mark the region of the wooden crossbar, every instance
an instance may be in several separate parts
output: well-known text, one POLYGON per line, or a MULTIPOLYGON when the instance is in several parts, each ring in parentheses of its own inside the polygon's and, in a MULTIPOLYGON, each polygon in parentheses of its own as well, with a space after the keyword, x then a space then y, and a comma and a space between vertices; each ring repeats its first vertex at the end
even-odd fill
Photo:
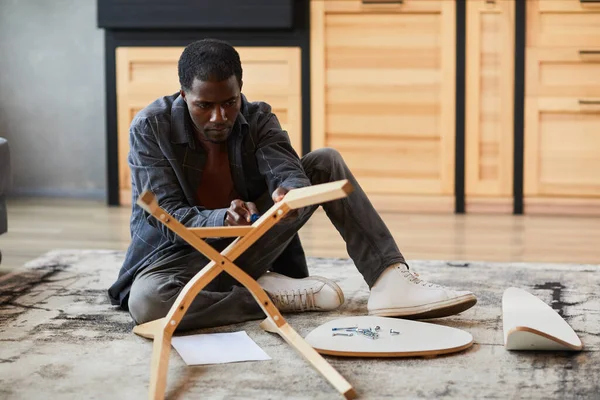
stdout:
POLYGON ((252 226, 228 226, 226 227, 217 227, 195 228, 186 228, 190 231, 195 234, 198 238, 223 237, 237 237, 244 236, 250 232, 254 229, 252 226))
POLYGON ((356 398, 356 393, 350 384, 313 348, 288 324, 258 282, 233 263, 235 260, 273 226, 288 214, 291 210, 342 198, 352 192, 352 185, 346 180, 339 181, 292 190, 287 193, 283 200, 275 204, 250 226, 231 227, 187 228, 161 208, 151 192, 146 191, 139 196, 137 204, 165 225, 193 247, 212 261, 192 278, 181 291, 166 317, 136 326, 132 331, 136 334, 153 340, 153 349, 149 393, 149 399, 163 399, 166 391, 167 375, 172 336, 192 302, 200 291, 224 270, 248 289, 267 316, 263 324, 268 324, 271 331, 276 332, 295 349, 347 399, 356 398), (220 253, 202 239, 209 237, 238 237, 229 246, 220 253))

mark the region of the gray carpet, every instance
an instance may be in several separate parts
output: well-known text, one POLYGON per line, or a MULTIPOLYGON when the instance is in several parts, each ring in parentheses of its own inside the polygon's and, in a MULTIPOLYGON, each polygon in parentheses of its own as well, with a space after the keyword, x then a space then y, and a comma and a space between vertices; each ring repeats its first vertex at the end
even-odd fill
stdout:
MULTIPOLYGON (((441 398, 534 398, 539 399, 600 398, 600 295, 600 265, 512 264, 474 262, 411 261, 411 267, 423 277, 433 282, 474 291, 480 300, 475 307, 456 317, 440 319, 434 322, 470 331, 476 343, 465 352, 429 359, 361 359, 326 357, 331 364, 353 385, 362 399, 441 398), (578 353, 556 352, 509 352, 504 349, 501 314, 501 294, 509 286, 520 287, 538 296, 567 320, 584 342, 584 351, 578 353)), ((106 290, 114 278, 123 259, 123 253, 110 251, 52 251, 28 264, 21 274, 0 278, 0 399, 146 399, 152 342, 131 333, 133 326, 127 313, 115 310, 107 301, 106 290)), ((207 366, 187 367, 174 350, 171 354, 167 397, 182 399, 334 399, 342 397, 289 346, 279 336, 263 332, 256 321, 203 332, 245 331, 274 359, 266 361, 207 366)), ((309 259, 311 274, 327 276, 337 281, 346 293, 346 304, 336 312, 286 315, 286 320, 303 336, 330 319, 366 313, 368 288, 349 260, 309 259)))

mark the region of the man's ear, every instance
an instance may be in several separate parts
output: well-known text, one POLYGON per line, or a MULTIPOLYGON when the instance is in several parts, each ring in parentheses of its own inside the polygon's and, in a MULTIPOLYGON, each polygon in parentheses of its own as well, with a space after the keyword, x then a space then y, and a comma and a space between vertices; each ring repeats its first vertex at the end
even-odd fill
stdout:
POLYGON ((185 92, 183 89, 180 89, 180 94, 186 103, 187 103, 185 92))

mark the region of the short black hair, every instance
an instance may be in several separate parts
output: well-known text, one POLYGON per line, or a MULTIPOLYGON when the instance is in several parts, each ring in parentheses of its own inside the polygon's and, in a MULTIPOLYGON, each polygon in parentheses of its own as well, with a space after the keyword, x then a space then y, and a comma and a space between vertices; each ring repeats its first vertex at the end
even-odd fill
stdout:
POLYGON ((197 78, 203 81, 221 81, 229 79, 233 75, 235 75, 240 85, 242 81, 242 68, 239 55, 235 48, 227 42, 221 40, 208 38, 203 40, 195 41, 187 46, 180 57, 178 64, 178 70, 180 85, 183 90, 187 90, 191 89, 194 79, 197 78))

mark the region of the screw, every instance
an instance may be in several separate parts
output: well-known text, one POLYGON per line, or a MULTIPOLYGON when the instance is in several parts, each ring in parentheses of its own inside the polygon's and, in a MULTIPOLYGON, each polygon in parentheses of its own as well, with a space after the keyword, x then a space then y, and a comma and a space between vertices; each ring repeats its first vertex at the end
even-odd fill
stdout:
POLYGON ((370 338, 371 339, 377 339, 379 336, 379 334, 371 331, 369 330, 359 330, 358 332, 363 335, 370 338))
POLYGON ((354 327, 346 327, 332 328, 332 331, 349 330, 355 330, 359 327, 356 326, 354 327))
POLYGON ((365 334, 365 336, 366 336, 373 340, 378 338, 378 335, 374 334, 365 334))
POLYGON ((401 333, 397 331, 395 331, 392 329, 390 329, 390 334, 393 335, 397 335, 401 333))
POLYGON ((353 333, 347 333, 335 332, 331 335, 334 336, 353 336, 353 333))
POLYGON ((380 329, 380 326, 376 326, 375 329, 376 332, 380 331, 381 327, 380 329))

